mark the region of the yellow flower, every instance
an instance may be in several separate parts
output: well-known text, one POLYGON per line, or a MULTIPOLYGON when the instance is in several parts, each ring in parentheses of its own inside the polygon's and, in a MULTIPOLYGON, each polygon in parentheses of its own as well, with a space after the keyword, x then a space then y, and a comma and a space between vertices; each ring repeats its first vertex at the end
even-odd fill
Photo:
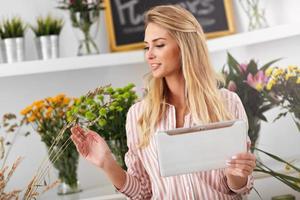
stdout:
POLYGON ((266 88, 267 90, 271 90, 273 86, 272 82, 268 82, 266 88))
POLYGON ((300 84, 300 77, 298 77, 296 83, 296 84, 300 84))
POLYGON ((272 67, 268 68, 265 72, 265 75, 268 77, 270 77, 272 73, 275 68, 276 67, 272 67))
POLYGON ((290 65, 289 67, 288 65, 288 70, 291 71, 295 71, 297 68, 297 66, 294 66, 290 65))
POLYGON ((285 80, 290 80, 288 79, 295 76, 295 74, 289 73, 288 73, 285 75, 285 80))
POLYGON ((277 69, 277 68, 273 70, 272 76, 276 79, 279 78, 277 77, 281 75, 285 72, 281 69, 277 69))
POLYGON ((263 84, 262 83, 258 83, 258 85, 257 83, 255 87, 257 91, 262 91, 263 89, 263 84))

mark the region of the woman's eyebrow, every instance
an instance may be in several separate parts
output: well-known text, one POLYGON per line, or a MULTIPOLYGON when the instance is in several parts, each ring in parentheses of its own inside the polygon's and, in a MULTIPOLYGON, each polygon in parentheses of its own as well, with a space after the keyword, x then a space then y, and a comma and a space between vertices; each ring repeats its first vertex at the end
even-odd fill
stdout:
MULTIPOLYGON (((153 39, 152 42, 154 42, 158 40, 162 40, 160 39, 166 40, 166 38, 160 37, 159 38, 153 39)), ((144 43, 149 43, 146 41, 144 41, 144 43)))

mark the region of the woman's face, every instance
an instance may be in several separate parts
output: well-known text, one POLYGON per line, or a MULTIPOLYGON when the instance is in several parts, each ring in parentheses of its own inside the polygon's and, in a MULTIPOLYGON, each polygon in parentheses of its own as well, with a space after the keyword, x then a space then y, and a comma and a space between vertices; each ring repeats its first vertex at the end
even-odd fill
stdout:
POLYGON ((145 37, 144 41, 145 45, 145 57, 152 72, 153 77, 158 78, 167 77, 172 75, 181 73, 180 49, 175 40, 168 32, 167 30, 154 23, 149 23, 146 28, 145 33, 145 37))

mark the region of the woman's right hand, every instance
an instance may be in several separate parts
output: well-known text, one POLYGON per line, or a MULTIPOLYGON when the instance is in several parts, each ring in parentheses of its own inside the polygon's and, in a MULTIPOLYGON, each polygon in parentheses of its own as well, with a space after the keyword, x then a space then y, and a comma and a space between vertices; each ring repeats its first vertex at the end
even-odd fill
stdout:
POLYGON ((103 169, 104 168, 106 163, 108 163, 113 160, 113 157, 111 152, 107 144, 104 139, 95 132, 90 130, 86 131, 83 130, 80 126, 77 125, 71 128, 72 133, 71 138, 75 145, 79 153, 90 162, 98 167, 103 169))

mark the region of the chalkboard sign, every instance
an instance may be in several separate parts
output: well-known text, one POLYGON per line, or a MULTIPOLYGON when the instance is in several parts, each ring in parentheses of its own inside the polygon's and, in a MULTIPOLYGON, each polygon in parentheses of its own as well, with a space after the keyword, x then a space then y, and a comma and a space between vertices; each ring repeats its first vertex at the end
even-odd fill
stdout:
POLYGON ((203 28, 207 38, 211 38, 234 33, 234 31, 231 0, 105 0, 106 21, 110 43, 110 47, 112 51, 121 51, 139 49, 143 47, 144 33, 144 12, 153 6, 165 4, 178 4, 188 9, 196 17, 203 28))

